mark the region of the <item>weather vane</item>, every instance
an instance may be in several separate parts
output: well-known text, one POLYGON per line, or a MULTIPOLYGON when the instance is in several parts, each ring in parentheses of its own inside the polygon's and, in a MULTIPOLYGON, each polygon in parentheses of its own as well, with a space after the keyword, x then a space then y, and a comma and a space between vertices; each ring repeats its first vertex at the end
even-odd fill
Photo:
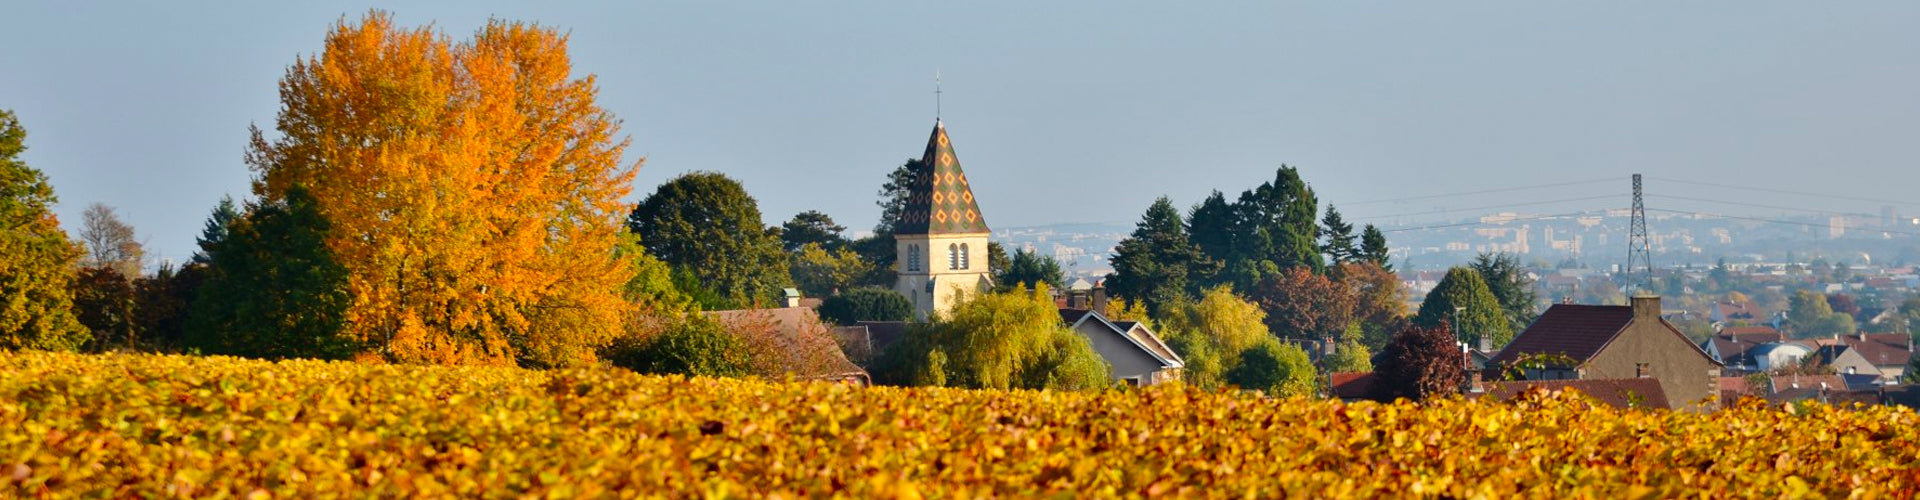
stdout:
POLYGON ((940 119, 942 110, 941 107, 941 96, 942 92, 941 87, 941 80, 940 71, 936 68, 936 120, 940 119))

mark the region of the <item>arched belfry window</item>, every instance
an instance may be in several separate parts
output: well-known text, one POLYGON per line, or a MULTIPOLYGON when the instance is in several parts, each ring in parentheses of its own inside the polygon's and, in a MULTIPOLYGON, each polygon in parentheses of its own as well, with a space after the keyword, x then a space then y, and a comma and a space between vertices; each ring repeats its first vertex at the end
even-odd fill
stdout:
POLYGON ((970 269, 969 246, 963 242, 960 246, 959 261, 958 269, 970 269))
POLYGON ((910 244, 908 248, 906 263, 908 271, 921 271, 921 261, 920 250, 917 244, 910 244))
POLYGON ((949 270, 956 270, 960 268, 960 256, 959 245, 950 243, 948 256, 949 266, 949 270))

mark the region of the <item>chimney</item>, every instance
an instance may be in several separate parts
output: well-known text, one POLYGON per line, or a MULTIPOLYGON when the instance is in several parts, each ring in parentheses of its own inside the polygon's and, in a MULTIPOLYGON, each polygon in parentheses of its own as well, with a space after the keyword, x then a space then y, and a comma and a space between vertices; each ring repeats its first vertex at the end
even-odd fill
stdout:
POLYGON ((1661 313, 1661 298, 1657 295, 1637 295, 1630 298, 1631 309, 1636 320, 1642 319, 1655 320, 1659 320, 1661 313))
POLYGON ((1103 315, 1107 315, 1108 298, 1104 287, 1097 286, 1092 288, 1091 293, 1091 300, 1090 309, 1100 313, 1103 315))
POLYGON ((1481 335, 1478 339, 1478 350, 1483 353, 1491 353, 1492 351, 1491 340, 1489 336, 1481 335))
POLYGON ((1323 355, 1328 356, 1336 354, 1336 345, 1334 337, 1330 336, 1325 336, 1322 340, 1322 347, 1323 355))

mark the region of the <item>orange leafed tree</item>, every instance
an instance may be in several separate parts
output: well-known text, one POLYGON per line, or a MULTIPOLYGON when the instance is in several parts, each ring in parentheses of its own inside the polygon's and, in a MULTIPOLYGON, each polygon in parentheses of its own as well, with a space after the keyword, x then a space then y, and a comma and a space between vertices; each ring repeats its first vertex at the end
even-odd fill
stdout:
POLYGON ((396 362, 562 366, 592 361, 594 348, 613 337, 631 309, 618 292, 634 271, 615 254, 631 180, 641 163, 620 164, 627 139, 615 139, 619 121, 595 103, 597 89, 593 76, 573 77, 565 36, 545 27, 496 20, 458 44, 429 28, 400 28, 386 13, 372 12, 356 23, 341 20, 329 33, 321 53, 294 62, 279 85, 283 105, 272 140, 255 128, 247 159, 256 176, 252 189, 259 198, 276 202, 293 186, 305 186, 333 225, 326 246, 347 270, 350 302, 344 334, 376 347, 372 355, 396 362))

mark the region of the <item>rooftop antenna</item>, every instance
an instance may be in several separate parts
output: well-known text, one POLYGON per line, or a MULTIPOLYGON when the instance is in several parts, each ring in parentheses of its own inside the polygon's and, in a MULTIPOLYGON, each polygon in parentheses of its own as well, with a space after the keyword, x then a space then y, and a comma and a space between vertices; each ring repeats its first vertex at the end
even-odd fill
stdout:
POLYGON ((941 87, 941 78, 940 71, 936 68, 936 120, 939 121, 941 117, 941 96, 942 92, 941 87))
POLYGON ((1642 293, 1651 293, 1652 284, 1651 279, 1652 269, 1650 258, 1649 238, 1646 226, 1645 213, 1642 194, 1642 174, 1632 174, 1633 202, 1631 212, 1629 254, 1626 271, 1630 289, 1637 289, 1642 293), (1636 270, 1644 270, 1643 274, 1636 275, 1636 270), (1636 263, 1641 267, 1636 269, 1636 263))

